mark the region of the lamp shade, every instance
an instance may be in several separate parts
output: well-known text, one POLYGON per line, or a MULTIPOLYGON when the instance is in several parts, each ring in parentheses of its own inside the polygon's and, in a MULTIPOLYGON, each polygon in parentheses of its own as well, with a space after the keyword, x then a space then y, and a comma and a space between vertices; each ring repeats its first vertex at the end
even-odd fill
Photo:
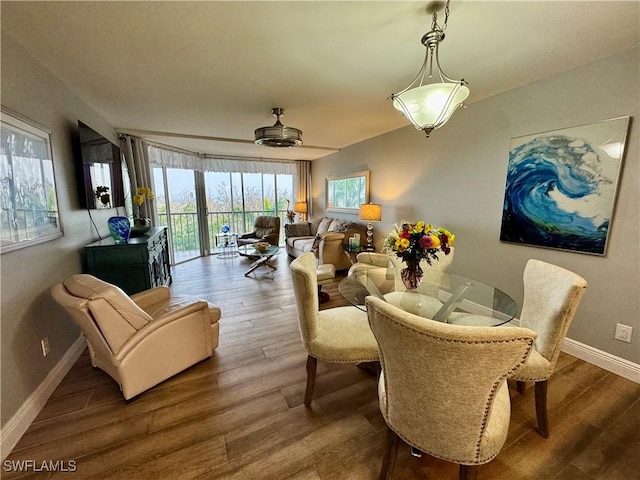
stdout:
POLYGON ((460 83, 436 83, 421 86, 411 89, 394 97, 393 104, 396 109, 404 113, 416 128, 422 130, 431 130, 439 127, 446 123, 456 109, 461 106, 470 93, 469 88, 460 83))
POLYGON ((307 204, 306 202, 295 202, 294 206, 294 210, 299 213, 307 213, 308 209, 307 204))
POLYGON ((369 204, 363 204, 360 206, 359 217, 361 220, 372 221, 381 221, 381 205, 379 204, 367 203, 369 204))

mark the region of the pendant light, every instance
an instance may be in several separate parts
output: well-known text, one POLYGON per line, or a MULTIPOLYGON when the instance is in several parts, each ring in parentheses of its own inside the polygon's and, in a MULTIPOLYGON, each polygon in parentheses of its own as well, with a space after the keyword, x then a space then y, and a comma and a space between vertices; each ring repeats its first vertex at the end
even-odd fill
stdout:
POLYGON ((425 59, 417 75, 407 88, 396 94, 391 95, 394 108, 402 112, 418 130, 423 130, 428 138, 432 131, 444 125, 458 107, 467 107, 464 103, 470 92, 465 80, 456 81, 447 76, 442 70, 439 63, 439 45, 444 40, 449 14, 449 6, 450 0, 447 0, 445 7, 445 21, 441 27, 437 22, 437 2, 434 6, 431 30, 422 37, 421 42, 426 48, 425 59), (434 57, 436 70, 434 76, 434 57))

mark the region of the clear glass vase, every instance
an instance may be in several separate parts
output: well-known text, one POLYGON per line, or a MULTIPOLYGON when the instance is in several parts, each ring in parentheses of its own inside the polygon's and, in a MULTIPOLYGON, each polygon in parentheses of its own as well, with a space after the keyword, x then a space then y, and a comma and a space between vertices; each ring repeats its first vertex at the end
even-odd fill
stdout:
POLYGON ((424 273, 419 264, 419 262, 411 261, 406 261, 407 267, 401 270, 401 279, 406 289, 410 290, 414 290, 421 284, 423 277, 424 273))

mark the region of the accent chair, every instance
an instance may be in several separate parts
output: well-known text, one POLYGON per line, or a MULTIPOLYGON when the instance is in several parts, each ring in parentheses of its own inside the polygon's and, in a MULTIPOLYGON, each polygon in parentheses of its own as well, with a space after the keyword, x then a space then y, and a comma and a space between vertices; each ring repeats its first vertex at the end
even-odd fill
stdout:
POLYGON ((141 393, 200 361, 210 357, 218 344, 219 332, 220 309, 204 300, 185 296, 171 296, 169 288, 164 286, 154 288, 128 296, 118 287, 87 274, 75 274, 65 281, 53 286, 51 292, 54 300, 69 313, 86 338, 92 365, 103 370, 118 383, 125 400, 129 400, 141 393))
POLYGON ((238 245, 241 246, 261 242, 267 242, 275 246, 279 246, 280 224, 280 218, 275 216, 257 216, 254 222, 254 230, 251 232, 243 234, 238 237, 238 245))

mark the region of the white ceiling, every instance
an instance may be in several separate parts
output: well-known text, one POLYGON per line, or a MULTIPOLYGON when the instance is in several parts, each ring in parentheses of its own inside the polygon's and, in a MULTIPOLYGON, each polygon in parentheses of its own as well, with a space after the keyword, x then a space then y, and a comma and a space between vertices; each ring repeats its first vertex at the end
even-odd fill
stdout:
MULTIPOLYGON (((420 40, 431 24, 427 2, 381 1, 273 1, 78 2, 1 1, 1 32, 11 36, 119 130, 164 132, 172 135, 140 134, 145 138, 203 153, 289 159, 315 159, 352 144, 405 126, 409 123, 392 106, 387 96, 404 88, 415 76, 425 55, 420 40), (303 130, 304 147, 295 149, 258 147, 252 144, 254 129, 274 124, 271 107, 285 107, 284 124, 303 130), (238 139, 234 142, 212 140, 216 138, 238 139)), ((467 1, 453 0, 445 41, 440 49, 441 65, 450 77, 467 79, 471 90, 470 103, 576 67, 640 44, 640 1, 467 1)))

